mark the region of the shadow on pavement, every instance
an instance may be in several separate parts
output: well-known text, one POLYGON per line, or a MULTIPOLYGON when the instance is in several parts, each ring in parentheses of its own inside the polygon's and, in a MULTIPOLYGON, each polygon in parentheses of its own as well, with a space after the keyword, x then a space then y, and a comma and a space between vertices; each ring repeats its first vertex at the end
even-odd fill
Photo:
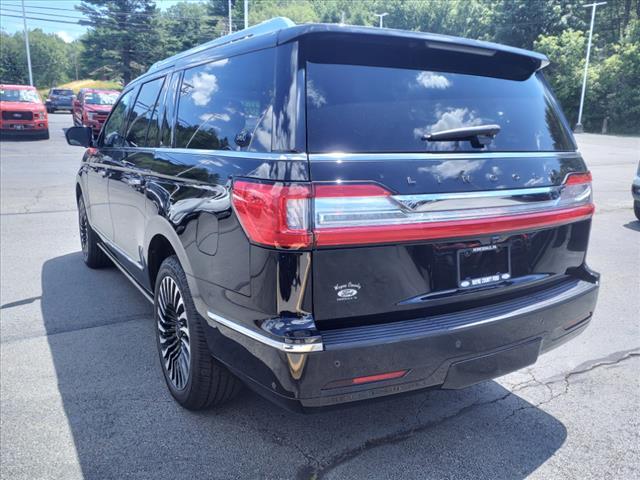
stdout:
POLYGON ((7 134, 3 133, 0 137, 0 142, 13 142, 11 143, 26 142, 45 141, 50 140, 38 136, 32 135, 26 136, 28 135, 23 135, 7 134))
POLYGON ((640 231, 640 221, 636 221, 631 221, 623 225, 625 228, 636 231, 640 231))
POLYGON ((215 411, 193 413, 180 408, 169 395, 158 363, 150 306, 116 269, 90 270, 83 264, 80 252, 47 260, 42 271, 42 311, 63 405, 73 436, 84 478, 315 478, 319 477, 352 478, 524 478, 545 462, 564 443, 567 429, 556 419, 492 381, 461 391, 434 391, 310 415, 291 414, 246 390, 234 402, 215 411), (357 467, 366 456, 367 473, 360 469, 340 475, 339 471, 357 467), (513 411, 527 412, 511 417, 513 411))

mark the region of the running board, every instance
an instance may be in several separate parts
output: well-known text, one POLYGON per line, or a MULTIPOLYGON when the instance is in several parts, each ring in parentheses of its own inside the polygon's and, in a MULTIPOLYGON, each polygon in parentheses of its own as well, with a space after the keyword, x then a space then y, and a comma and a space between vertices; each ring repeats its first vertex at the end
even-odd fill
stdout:
POLYGON ((100 243, 98 243, 98 246, 103 252, 112 262, 125 276, 143 295, 151 304, 154 304, 154 300, 152 296, 134 279, 118 261, 114 255, 104 246, 100 243))

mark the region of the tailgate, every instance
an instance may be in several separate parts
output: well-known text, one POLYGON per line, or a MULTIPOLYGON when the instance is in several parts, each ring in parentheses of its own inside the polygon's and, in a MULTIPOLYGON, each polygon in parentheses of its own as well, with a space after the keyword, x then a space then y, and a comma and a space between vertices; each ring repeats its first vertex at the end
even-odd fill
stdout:
MULTIPOLYGON (((463 224, 463 228, 452 228, 452 221, 420 223, 417 232, 425 239, 392 237, 378 241, 377 234, 360 233, 355 243, 348 238, 333 245, 318 245, 313 254, 313 292, 314 316, 320 328, 400 320, 473 305, 541 286, 579 270, 585 259, 590 223, 587 217, 552 218, 552 224, 539 224, 530 212, 550 212, 567 186, 563 184, 569 173, 586 171, 584 164, 578 153, 544 154, 496 154, 480 153, 459 156, 443 155, 406 154, 394 159, 362 154, 318 154, 310 156, 311 177, 316 185, 330 185, 339 177, 341 186, 368 184, 370 179, 391 192, 392 201, 407 211, 407 216, 447 212, 467 215, 471 212, 489 213, 486 220, 463 224), (495 218, 520 218, 520 222, 499 226, 495 218)), ((316 199, 316 237, 321 241, 323 232, 319 215, 330 207, 316 199)), ((344 218, 354 197, 346 197, 335 202, 344 218)), ((339 230, 348 234, 354 227, 343 225, 339 230)))

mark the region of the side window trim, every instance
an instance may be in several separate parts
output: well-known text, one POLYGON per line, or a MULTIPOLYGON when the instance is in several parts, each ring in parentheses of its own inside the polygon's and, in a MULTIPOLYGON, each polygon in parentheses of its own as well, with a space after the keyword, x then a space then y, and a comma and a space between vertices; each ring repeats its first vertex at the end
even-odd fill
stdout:
MULTIPOLYGON (((131 124, 131 116, 137 104, 140 95, 144 86, 163 78, 163 82, 157 95, 153 106, 150 110, 152 115, 157 103, 160 95, 164 86, 164 82, 166 82, 166 74, 163 75, 159 75, 153 78, 148 79, 143 83, 138 84, 135 88, 137 88, 137 92, 135 94, 135 98, 130 105, 126 116, 125 127, 121 133, 125 137, 128 135, 131 124)), ((125 145, 123 148, 146 148, 146 142, 150 122, 148 122, 145 130, 144 141, 144 145, 140 147, 130 147, 125 145)))
MULTIPOLYGON (((124 97, 138 88, 138 86, 135 86, 127 90, 123 90, 115 104, 112 107, 108 117, 106 119, 97 142, 99 148, 114 148, 112 147, 104 147, 104 133, 109 122, 116 108, 120 103, 124 97)), ((127 112, 124 114, 127 119, 131 108, 133 108, 133 102, 128 107, 127 112)), ((123 125, 127 124, 129 122, 123 122, 123 125)), ((122 134, 121 129, 118 133, 122 134)), ((135 94, 137 98, 137 91, 135 94)), ((123 126, 120 127, 122 130, 123 126)))
POLYGON ((149 123, 145 137, 145 146, 148 148, 157 148, 161 145, 162 120, 166 107, 166 98, 173 79, 173 74, 169 72, 165 75, 164 80, 152 111, 149 123), (153 145, 150 145, 150 140, 149 136, 154 117, 156 115, 158 127, 156 133, 156 138, 153 145))
POLYGON ((166 96, 164 102, 164 110, 162 114, 159 136, 159 148, 174 148, 175 140, 175 124, 177 120, 177 103, 179 98, 179 94, 178 90, 181 84, 184 70, 175 70, 172 75, 169 86, 167 89, 166 96), (165 144, 165 128, 169 128, 169 142, 165 144))

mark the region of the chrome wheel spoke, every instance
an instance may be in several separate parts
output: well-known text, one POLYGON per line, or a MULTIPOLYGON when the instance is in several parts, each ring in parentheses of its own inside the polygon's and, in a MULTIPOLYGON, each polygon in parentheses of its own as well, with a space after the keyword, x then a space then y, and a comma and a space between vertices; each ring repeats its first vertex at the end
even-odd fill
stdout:
POLYGON ((186 387, 189 375, 191 354, 190 349, 190 338, 189 325, 183 296, 178 285, 170 276, 163 278, 158 289, 156 312, 157 320, 158 337, 162 362, 170 381, 176 389, 180 390, 186 387))

